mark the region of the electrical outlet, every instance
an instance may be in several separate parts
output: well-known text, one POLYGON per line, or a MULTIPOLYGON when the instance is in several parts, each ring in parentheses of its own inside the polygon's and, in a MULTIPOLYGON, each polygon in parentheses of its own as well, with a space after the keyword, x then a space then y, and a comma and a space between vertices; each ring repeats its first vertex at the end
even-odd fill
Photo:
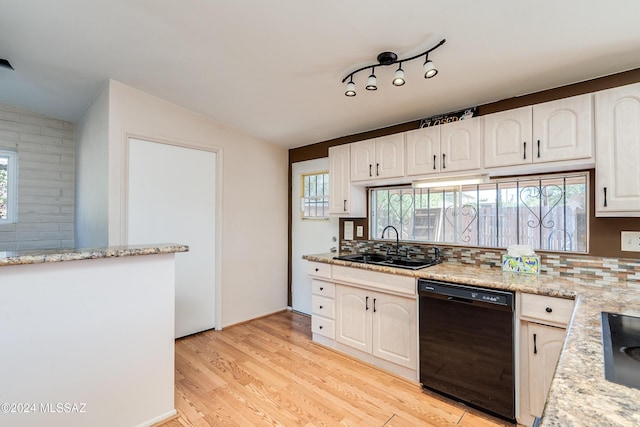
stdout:
POLYGON ((640 252, 640 232, 634 231, 621 231, 621 250, 623 251, 640 252))
POLYGON ((363 226, 359 225, 360 226, 356 226, 356 237, 362 238, 363 236, 363 226))

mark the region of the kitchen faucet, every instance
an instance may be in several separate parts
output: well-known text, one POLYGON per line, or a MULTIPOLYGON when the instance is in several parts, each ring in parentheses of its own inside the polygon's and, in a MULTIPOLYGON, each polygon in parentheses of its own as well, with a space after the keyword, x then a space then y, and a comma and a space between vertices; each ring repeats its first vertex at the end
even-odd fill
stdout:
POLYGON ((381 237, 382 239, 384 238, 384 234, 387 229, 392 229, 395 231, 396 235, 396 256, 399 256, 399 235, 398 231, 394 226, 390 225, 388 225, 383 229, 381 237))

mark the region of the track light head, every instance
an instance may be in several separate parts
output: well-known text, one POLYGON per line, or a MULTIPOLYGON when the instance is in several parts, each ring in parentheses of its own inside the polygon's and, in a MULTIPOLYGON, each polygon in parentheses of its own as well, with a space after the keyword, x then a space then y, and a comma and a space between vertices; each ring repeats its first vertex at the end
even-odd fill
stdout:
POLYGON ((392 82, 394 86, 401 86, 405 84, 405 76, 404 71, 401 67, 401 62, 399 66, 399 67, 396 71, 392 82))
POLYGON ((377 81, 376 77, 374 73, 374 68, 372 68, 372 73, 368 78, 367 85, 365 88, 368 90, 373 91, 377 90, 377 81))
POLYGON ((355 88, 355 84, 352 80, 347 84, 347 88, 345 94, 346 96, 351 97, 356 96, 355 88))
POLYGON ((434 77, 438 72, 438 71, 435 67, 434 63, 432 61, 427 59, 423 65, 425 73, 423 78, 428 79, 434 77))

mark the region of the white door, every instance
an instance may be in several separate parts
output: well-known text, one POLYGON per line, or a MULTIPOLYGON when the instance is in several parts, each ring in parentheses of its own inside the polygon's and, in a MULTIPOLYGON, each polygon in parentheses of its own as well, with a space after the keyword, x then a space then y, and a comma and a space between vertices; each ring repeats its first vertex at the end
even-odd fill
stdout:
POLYGON ((331 217, 327 220, 303 220, 301 215, 302 175, 328 171, 328 158, 323 158, 303 162, 293 163, 292 168, 292 293, 292 309, 310 315, 312 311, 311 296, 311 280, 307 274, 307 262, 301 257, 306 254, 323 253, 329 253, 332 247, 338 248, 338 217, 331 217))
POLYGON ((216 153, 129 138, 128 197, 128 244, 174 243, 187 244, 190 252, 176 254, 176 284, 175 337, 179 337, 214 328, 215 324, 215 199, 216 153))

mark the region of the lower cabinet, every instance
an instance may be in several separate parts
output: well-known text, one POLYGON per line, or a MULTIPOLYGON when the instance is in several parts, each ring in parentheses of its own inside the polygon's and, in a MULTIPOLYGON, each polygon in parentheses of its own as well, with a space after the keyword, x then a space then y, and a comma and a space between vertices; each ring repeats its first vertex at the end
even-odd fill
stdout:
POLYGON ((336 318, 335 336, 337 342, 375 357, 407 368, 415 370, 417 366, 417 308, 415 299, 392 295, 349 286, 337 285, 335 298, 336 318))
POLYGON ((536 418, 542 415, 556 367, 563 347, 566 334, 566 329, 572 314, 574 306, 573 300, 538 295, 520 294, 520 342, 519 355, 520 369, 519 410, 518 423, 527 426, 532 426, 536 418))
POLYGON ((317 341, 317 336, 321 336, 333 340, 335 337, 335 307, 334 303, 335 287, 333 283, 321 280, 312 279, 312 333, 317 341))
POLYGON ((562 328, 544 325, 531 322, 527 322, 526 328, 529 351, 527 352, 528 370, 528 413, 533 417, 540 416, 543 411, 547 396, 555 370, 564 342, 566 330, 562 328))

